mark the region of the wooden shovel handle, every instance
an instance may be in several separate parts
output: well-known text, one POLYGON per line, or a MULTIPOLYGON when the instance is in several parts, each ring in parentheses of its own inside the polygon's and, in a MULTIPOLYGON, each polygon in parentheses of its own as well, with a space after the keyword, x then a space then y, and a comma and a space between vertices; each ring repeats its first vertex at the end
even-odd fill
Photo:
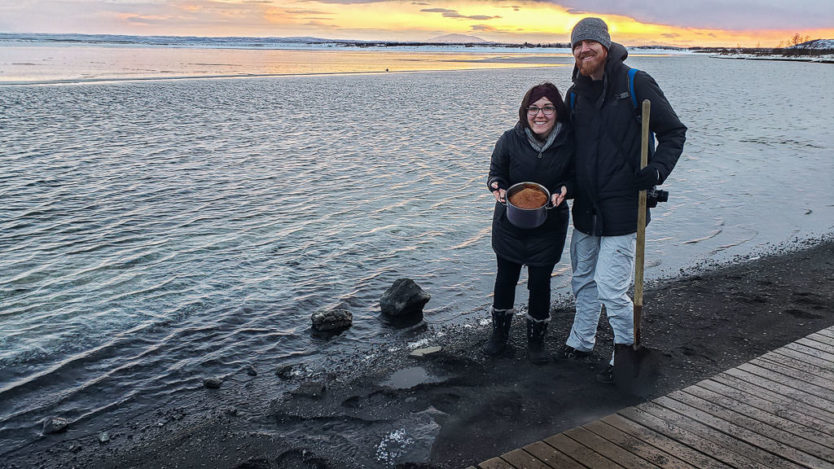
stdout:
MULTIPOLYGON (((643 302, 643 284, 645 241, 647 190, 639 190, 635 263, 634 296, 634 348, 636 349, 641 342, 640 337, 643 302)), ((651 105, 649 100, 642 100, 641 145, 641 156, 640 169, 644 168, 648 163, 649 130, 650 110, 651 105)))

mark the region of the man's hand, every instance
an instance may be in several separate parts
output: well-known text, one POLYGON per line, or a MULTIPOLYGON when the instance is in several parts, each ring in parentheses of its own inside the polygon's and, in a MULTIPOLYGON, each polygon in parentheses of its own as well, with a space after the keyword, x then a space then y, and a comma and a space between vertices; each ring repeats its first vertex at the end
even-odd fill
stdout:
POLYGON ((648 165, 635 173, 634 186, 638 190, 648 190, 655 186, 659 181, 659 173, 657 169, 650 165, 648 165))
POLYGON ((565 199, 567 192, 567 186, 561 186, 560 192, 552 194, 551 198, 551 202, 554 207, 559 206, 565 199))
POLYGON ((492 193, 497 201, 501 203, 504 203, 506 194, 506 190, 504 189, 499 189, 498 184, 498 182, 493 182, 491 185, 492 193))

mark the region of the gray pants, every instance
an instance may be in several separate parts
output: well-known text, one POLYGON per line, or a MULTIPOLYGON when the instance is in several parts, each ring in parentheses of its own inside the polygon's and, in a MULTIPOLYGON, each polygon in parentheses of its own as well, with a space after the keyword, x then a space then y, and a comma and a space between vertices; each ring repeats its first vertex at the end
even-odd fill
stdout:
POLYGON ((573 230, 570 248, 571 261, 573 274, 571 283, 576 302, 576 312, 572 328, 566 344, 579 351, 591 351, 595 344, 595 337, 601 310, 601 304, 605 306, 607 317, 614 332, 614 344, 633 344, 633 303, 627 292, 633 281, 636 234, 595 237, 573 230))

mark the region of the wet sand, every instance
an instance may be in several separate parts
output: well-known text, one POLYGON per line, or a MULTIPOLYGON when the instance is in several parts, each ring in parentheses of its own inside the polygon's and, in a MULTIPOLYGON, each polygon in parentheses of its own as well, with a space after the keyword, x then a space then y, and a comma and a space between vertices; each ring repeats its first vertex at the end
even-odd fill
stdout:
POLYGON ((513 328, 513 352, 492 360, 479 353, 489 331, 476 317, 461 325, 445 327, 425 326, 393 338, 390 348, 358 352, 356 356, 333 357, 334 367, 325 374, 305 373, 302 369, 283 374, 296 391, 276 393, 274 369, 223 383, 220 389, 198 389, 178 407, 162 407, 152 415, 135 415, 116 421, 102 422, 103 418, 78 423, 62 434, 47 435, 26 447, 5 455, 0 467, 142 467, 331 468, 386 467, 458 468, 467 466, 704 379, 834 323, 834 240, 808 241, 787 250, 725 265, 702 265, 677 278, 648 285, 645 294, 644 345, 661 353, 660 378, 644 398, 622 393, 613 386, 596 383, 595 375, 606 363, 611 351, 611 332, 604 318, 600 323, 597 348, 589 359, 561 360, 554 357, 569 332, 573 307, 566 301, 557 302, 546 344, 555 359, 541 367, 526 362, 522 318, 516 318, 513 328), (410 356, 406 344, 417 337, 429 337, 425 345, 442 346, 442 351, 420 358, 410 356), (105 428, 110 441, 99 442, 105 428))

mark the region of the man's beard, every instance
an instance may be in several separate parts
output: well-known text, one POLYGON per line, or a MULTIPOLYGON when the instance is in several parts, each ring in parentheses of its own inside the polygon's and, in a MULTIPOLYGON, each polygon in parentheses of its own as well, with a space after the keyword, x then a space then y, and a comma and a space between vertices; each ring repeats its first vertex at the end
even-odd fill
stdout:
POLYGON ((599 71, 604 67, 605 63, 605 55, 597 54, 592 61, 577 60, 577 66, 579 69, 579 73, 584 76, 590 77, 594 74, 599 71))

